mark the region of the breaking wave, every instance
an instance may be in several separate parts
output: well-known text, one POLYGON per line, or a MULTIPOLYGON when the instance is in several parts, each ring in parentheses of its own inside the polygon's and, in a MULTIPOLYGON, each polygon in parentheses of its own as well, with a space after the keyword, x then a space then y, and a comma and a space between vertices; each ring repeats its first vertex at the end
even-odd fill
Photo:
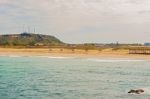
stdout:
POLYGON ((99 62, 132 62, 145 61, 145 60, 131 59, 105 59, 93 58, 89 58, 86 60, 90 61, 99 62))

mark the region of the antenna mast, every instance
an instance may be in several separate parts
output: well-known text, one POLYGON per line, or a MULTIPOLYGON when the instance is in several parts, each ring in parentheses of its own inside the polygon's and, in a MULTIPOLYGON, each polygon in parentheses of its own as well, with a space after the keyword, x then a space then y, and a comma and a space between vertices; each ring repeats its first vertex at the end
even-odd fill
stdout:
POLYGON ((35 34, 36 30, 34 27, 34 32, 35 34))

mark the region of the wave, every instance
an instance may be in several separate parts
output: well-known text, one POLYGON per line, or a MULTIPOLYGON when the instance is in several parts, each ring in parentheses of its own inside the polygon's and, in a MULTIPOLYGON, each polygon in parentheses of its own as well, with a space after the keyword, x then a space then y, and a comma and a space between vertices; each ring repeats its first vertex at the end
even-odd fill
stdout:
POLYGON ((39 57, 44 58, 57 59, 71 59, 76 57, 67 57, 55 56, 28 56, 31 57, 39 57))
POLYGON ((13 55, 1 55, 1 57, 8 57, 12 58, 10 57, 14 58, 17 57, 15 58, 19 57, 23 57, 25 56, 13 55))
POLYGON ((58 59, 80 59, 81 60, 82 59, 83 60, 97 62, 134 62, 147 61, 145 60, 134 59, 120 58, 92 58, 78 57, 74 57, 60 56, 34 56, 26 55, 28 56, 24 55, 0 55, 0 57, 10 57, 14 58, 17 57, 15 58, 20 57, 38 57, 36 58, 40 57, 43 58, 58 59))
POLYGON ((37 57, 41 58, 39 57, 44 58, 59 59, 71 59, 76 57, 66 57, 54 56, 56 57, 52 56, 29 56, 17 55, 0 55, 0 57, 13 57, 11 58, 15 57, 13 58, 17 57, 15 58, 20 57, 36 57, 39 58, 37 57))
POLYGON ((29 57, 27 56, 21 56, 17 55, 19 56, 15 55, 11 55, 8 57, 15 57, 13 58, 17 57, 15 58, 20 57, 29 57))
POLYGON ((56 57, 48 56, 48 58, 57 59, 71 59, 75 57, 56 57))
POLYGON ((145 61, 145 60, 131 59, 105 59, 93 58, 89 58, 86 60, 90 61, 99 62, 139 62, 137 61, 141 62, 139 61, 145 61))

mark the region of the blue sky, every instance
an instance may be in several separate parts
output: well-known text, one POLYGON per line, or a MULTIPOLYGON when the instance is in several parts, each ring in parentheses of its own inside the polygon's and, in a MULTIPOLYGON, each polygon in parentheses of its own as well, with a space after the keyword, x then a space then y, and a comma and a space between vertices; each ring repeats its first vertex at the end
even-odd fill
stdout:
POLYGON ((23 32, 23 27, 27 29, 29 26, 31 32, 36 28, 37 33, 53 35, 57 37, 63 41, 69 43, 83 43, 87 42, 98 43, 109 43, 118 41, 122 43, 139 43, 150 42, 150 5, 150 0, 0 0, 0 33, 2 34, 15 33, 19 33, 23 32))

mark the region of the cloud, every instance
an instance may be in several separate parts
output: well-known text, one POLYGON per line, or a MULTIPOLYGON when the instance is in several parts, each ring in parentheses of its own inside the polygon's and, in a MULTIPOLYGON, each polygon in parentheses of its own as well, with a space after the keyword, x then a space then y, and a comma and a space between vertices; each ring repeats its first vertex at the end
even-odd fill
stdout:
MULTIPOLYGON (((130 42, 134 42, 142 36, 143 38, 142 42, 144 41, 143 33, 148 33, 150 31, 148 26, 150 22, 150 12, 149 14, 150 9, 149 4, 150 6, 150 0, 37 0, 0 0, 0 18, 2 24, 0 26, 1 32, 7 33, 16 32, 21 32, 23 24, 24 24, 28 27, 32 28, 36 27, 37 31, 38 32, 42 33, 55 35, 59 37, 63 40, 67 42, 81 42, 89 40, 89 42, 92 41, 103 42, 107 41, 108 34, 110 34, 109 41, 115 41, 115 39, 120 37, 119 41, 127 41, 128 36, 127 38, 126 34, 131 34, 132 36, 137 35, 136 38, 130 39, 130 42), (73 35, 77 39, 72 40, 69 35, 73 35), (95 34, 97 36, 91 36, 95 34)), ((146 36, 148 34, 144 34, 146 36)), ((149 39, 144 39, 147 40, 149 39)))
POLYGON ((6 0, 1 0, 0 3, 0 5, 6 4, 10 1, 6 0))

